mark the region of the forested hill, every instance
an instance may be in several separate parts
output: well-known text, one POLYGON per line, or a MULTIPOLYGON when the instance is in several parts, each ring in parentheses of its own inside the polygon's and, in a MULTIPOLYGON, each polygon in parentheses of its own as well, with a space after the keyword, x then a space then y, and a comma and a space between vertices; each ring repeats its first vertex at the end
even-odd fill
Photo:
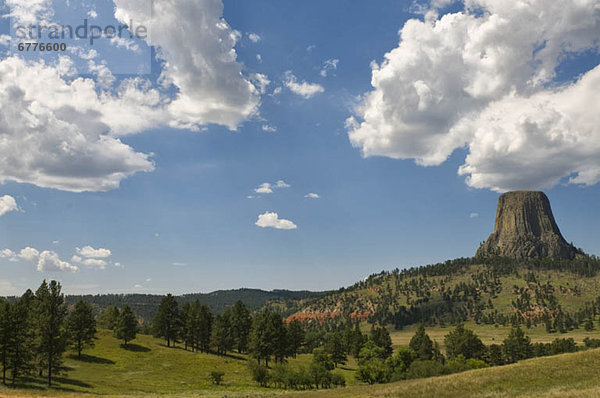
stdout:
POLYGON ((349 321, 366 320, 372 323, 391 324, 399 328, 411 324, 448 325, 470 320, 483 324, 518 325, 545 324, 549 332, 568 330, 583 324, 600 313, 600 260, 594 256, 580 256, 574 260, 547 259, 469 258, 463 258, 421 267, 374 274, 350 287, 341 289, 316 298, 309 298, 296 305, 301 309, 291 316, 307 322, 331 323, 333 327, 349 321))
MULTIPOLYGON (((316 298, 323 294, 319 292, 279 290, 266 291, 258 289, 243 288, 232 290, 222 290, 206 293, 187 294, 175 297, 181 303, 198 300, 202 304, 207 305, 213 313, 219 314, 240 299, 250 310, 258 309, 268 303, 284 308, 296 308, 293 303, 308 298, 316 298)), ((163 295, 138 294, 101 294, 97 295, 69 295, 65 297, 69 306, 82 300, 91 303, 94 307, 96 313, 111 305, 121 308, 127 303, 140 318, 146 321, 152 320, 156 312, 163 295)))

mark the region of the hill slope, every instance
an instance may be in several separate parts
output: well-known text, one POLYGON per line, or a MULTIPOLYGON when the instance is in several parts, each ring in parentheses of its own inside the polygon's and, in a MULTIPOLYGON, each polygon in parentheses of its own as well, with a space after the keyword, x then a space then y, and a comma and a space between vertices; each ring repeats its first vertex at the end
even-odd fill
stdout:
POLYGON ((586 257, 572 260, 544 259, 514 260, 504 258, 476 259, 457 259, 443 263, 400 271, 384 272, 374 275, 348 288, 327 294, 321 297, 305 299, 299 305, 302 309, 292 316, 300 319, 338 322, 357 319, 394 325, 398 328, 416 323, 441 326, 471 320, 477 323, 505 325, 516 324, 546 324, 548 331, 565 331, 580 326, 583 322, 600 314, 600 275, 600 261, 594 257, 586 257))
POLYGON ((595 397, 600 396, 600 349, 576 353, 528 360, 512 365, 470 371, 451 375, 425 379, 411 380, 389 384, 370 386, 358 386, 332 390, 314 391, 297 395, 304 397, 411 397, 459 398, 472 396, 483 397, 595 397))

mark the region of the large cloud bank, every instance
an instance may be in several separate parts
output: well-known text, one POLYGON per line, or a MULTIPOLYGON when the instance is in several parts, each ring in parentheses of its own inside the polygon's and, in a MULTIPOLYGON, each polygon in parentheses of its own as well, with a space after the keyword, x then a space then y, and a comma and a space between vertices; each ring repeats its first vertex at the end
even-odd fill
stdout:
POLYGON ((433 9, 422 20, 409 20, 401 30, 399 46, 388 53, 381 65, 372 64, 372 91, 366 94, 354 117, 348 119, 349 137, 353 145, 361 149, 364 156, 384 156, 401 159, 412 159, 424 166, 440 165, 458 148, 469 149, 464 164, 459 170, 469 186, 499 191, 530 188, 548 188, 562 181, 588 185, 596 184, 600 179, 600 108, 600 67, 594 68, 575 81, 561 85, 555 83, 557 66, 567 58, 586 52, 598 52, 600 41, 600 0, 568 0, 559 2, 550 0, 466 0, 464 11, 440 16, 433 9))

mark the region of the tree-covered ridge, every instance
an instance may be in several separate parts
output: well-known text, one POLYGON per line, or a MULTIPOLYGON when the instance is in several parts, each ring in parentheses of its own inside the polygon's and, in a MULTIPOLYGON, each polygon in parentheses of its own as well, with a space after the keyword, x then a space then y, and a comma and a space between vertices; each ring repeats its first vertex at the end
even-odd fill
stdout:
MULTIPOLYGON (((237 301, 241 301, 252 311, 257 310, 267 303, 271 303, 290 312, 297 308, 293 305, 299 300, 309 297, 317 297, 323 294, 319 292, 279 290, 268 291, 257 289, 241 288, 243 289, 221 290, 208 293, 198 293, 175 296, 176 301, 181 304, 198 300, 202 304, 207 306, 213 313, 218 314, 222 313, 237 301)), ((80 301, 84 301, 93 305, 95 314, 110 306, 121 307, 128 305, 132 310, 144 323, 151 322, 158 310, 159 304, 165 295, 139 294, 100 294, 96 295, 68 295, 64 298, 70 307, 80 301)))
POLYGON ((545 324, 549 332, 570 330, 599 315, 600 260, 593 255, 570 260, 550 259, 532 259, 518 260, 503 258, 462 258, 426 266, 374 274, 350 287, 341 289, 318 298, 307 299, 303 303, 302 309, 290 317, 305 321, 330 322, 336 323, 349 320, 367 320, 372 323, 393 324, 398 328, 415 323, 446 325, 472 320, 478 323, 508 325, 530 325, 545 324))

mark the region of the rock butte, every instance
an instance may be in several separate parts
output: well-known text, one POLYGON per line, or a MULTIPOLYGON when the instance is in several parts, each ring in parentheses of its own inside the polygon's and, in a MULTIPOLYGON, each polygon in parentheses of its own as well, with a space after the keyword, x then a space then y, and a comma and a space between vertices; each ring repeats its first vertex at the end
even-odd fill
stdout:
POLYGON ((553 258, 572 259, 581 252, 564 239, 555 221, 548 198, 542 191, 514 191, 505 193, 499 197, 494 231, 477 251, 476 257, 501 256, 519 259, 532 258, 553 258))

